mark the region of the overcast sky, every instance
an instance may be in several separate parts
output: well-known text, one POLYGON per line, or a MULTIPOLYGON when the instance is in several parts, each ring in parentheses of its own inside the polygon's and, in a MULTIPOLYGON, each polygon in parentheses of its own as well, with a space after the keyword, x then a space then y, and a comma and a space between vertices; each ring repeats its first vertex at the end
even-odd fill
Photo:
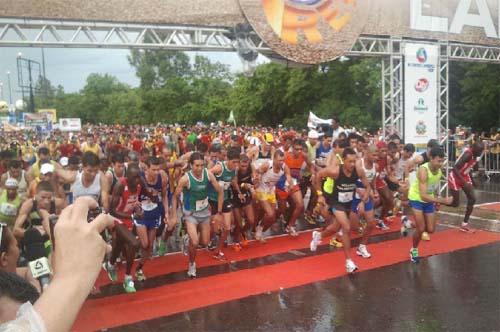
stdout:
MULTIPOLYGON (((51 82, 53 86, 62 85, 66 92, 77 92, 84 86, 87 76, 92 73, 107 73, 116 77, 120 81, 134 87, 140 85, 134 70, 126 60, 131 51, 118 49, 87 49, 65 48, 44 48, 46 75, 51 82)), ((13 103, 22 96, 18 85, 16 57, 20 51, 23 57, 42 63, 42 52, 40 48, 1 48, 0 55, 0 81, 3 85, 3 100, 9 102, 8 71, 10 71, 10 78, 13 103)), ((213 52, 209 53, 199 52, 189 52, 192 57, 196 54, 205 55, 213 61, 218 61, 230 65, 231 71, 240 72, 243 68, 241 62, 236 53, 226 52, 213 52)), ((265 58, 261 56, 257 62, 266 62, 265 58)))

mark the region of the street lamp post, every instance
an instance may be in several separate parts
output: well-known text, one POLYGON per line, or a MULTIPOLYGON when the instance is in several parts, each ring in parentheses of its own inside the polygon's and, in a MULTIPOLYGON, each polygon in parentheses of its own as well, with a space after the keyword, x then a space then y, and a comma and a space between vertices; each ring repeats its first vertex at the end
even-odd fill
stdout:
POLYGON ((7 71, 8 84, 9 92, 9 107, 12 107, 13 103, 12 105, 12 91, 10 75, 10 71, 7 71))

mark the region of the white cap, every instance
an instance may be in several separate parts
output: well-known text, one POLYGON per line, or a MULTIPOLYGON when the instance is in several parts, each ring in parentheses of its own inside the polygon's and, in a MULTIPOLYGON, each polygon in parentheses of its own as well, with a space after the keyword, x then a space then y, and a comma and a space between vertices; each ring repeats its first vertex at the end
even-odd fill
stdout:
POLYGON ((53 165, 50 163, 46 163, 41 166, 40 171, 41 174, 44 175, 48 173, 53 173, 55 169, 53 165))
POLYGON ((69 163, 69 159, 66 157, 62 157, 59 162, 63 167, 66 167, 69 163))
POLYGON ((8 178, 5 183, 5 187, 8 188, 17 188, 18 186, 18 181, 16 179, 12 178, 8 178))
POLYGON ((313 139, 318 139, 319 137, 319 135, 317 131, 315 130, 310 130, 308 134, 308 138, 313 139))

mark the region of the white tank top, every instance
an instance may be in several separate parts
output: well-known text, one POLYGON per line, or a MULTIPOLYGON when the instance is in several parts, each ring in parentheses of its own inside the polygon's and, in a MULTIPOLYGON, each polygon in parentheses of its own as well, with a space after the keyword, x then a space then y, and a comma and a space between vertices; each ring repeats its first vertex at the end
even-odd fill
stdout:
POLYGON ((272 164, 267 171, 262 175, 260 183, 258 189, 269 193, 273 191, 274 191, 276 183, 277 183, 284 174, 284 169, 280 169, 278 173, 274 171, 272 164))
POLYGON ((371 169, 367 169, 365 166, 364 159, 365 158, 361 159, 362 163, 362 166, 364 170, 367 179, 370 184, 375 177, 376 175, 376 172, 375 163, 372 164, 372 168, 371 169))
MULTIPOLYGON (((25 178, 25 172, 26 171, 22 170, 21 175, 21 180, 15 179, 19 182, 18 183, 18 193, 22 200, 23 199, 27 197, 28 185, 25 178)), ((10 172, 7 172, 7 175, 8 179, 12 178, 16 179, 14 177, 11 176, 10 172)))
POLYGON ((95 178, 93 182, 89 187, 85 187, 82 182, 82 176, 83 172, 79 171, 77 174, 75 182, 71 185, 71 191, 73 194, 73 198, 75 201, 78 197, 89 196, 93 198, 98 201, 101 193, 100 176, 100 172, 96 174, 95 178))

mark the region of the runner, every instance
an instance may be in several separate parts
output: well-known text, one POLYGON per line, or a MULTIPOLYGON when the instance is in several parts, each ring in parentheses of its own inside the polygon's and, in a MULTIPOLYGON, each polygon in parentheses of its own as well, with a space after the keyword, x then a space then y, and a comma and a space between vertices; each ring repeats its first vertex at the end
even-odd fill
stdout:
POLYGON ((146 278, 143 271, 143 267, 146 260, 150 258, 153 244, 156 237, 157 230, 162 222, 167 223, 169 210, 167 193, 168 183, 168 176, 160 169, 161 163, 158 158, 153 156, 146 161, 146 170, 142 178, 142 180, 149 192, 143 190, 140 195, 140 201, 143 214, 143 218, 139 219, 133 219, 141 246, 141 258, 137 266, 136 271, 137 280, 142 281, 146 278))
POLYGON ((250 162, 250 158, 245 154, 240 154, 240 163, 237 174, 237 182, 243 196, 242 198, 237 191, 233 190, 233 210, 235 221, 235 228, 233 236, 236 243, 233 247, 237 252, 242 249, 241 245, 246 246, 248 237, 247 232, 253 229, 255 222, 255 215, 253 201, 254 192, 253 180, 255 177, 255 173, 250 162), (243 226, 243 213, 245 217, 245 223, 243 226))
POLYGON ((448 176, 448 184, 453 201, 451 206, 458 207, 460 200, 460 190, 463 190, 467 198, 467 205, 463 222, 460 229, 465 232, 472 233, 476 231, 469 226, 469 220, 473 210, 476 199, 474 189, 474 184, 470 175, 470 172, 481 158, 484 150, 484 144, 481 142, 475 142, 471 148, 466 148, 459 157, 448 176))
POLYGON ((179 198, 182 192, 183 198, 182 211, 188 235, 189 243, 189 255, 188 276, 192 278, 196 278, 196 257, 198 245, 207 246, 210 234, 210 215, 208 199, 208 187, 209 182, 217 193, 217 202, 215 219, 219 222, 222 222, 222 216, 224 197, 224 191, 212 173, 205 168, 205 160, 203 154, 196 152, 191 154, 189 161, 191 168, 180 180, 172 199, 171 219, 169 217, 169 229, 173 229, 177 221, 177 205, 179 198))
POLYGON ((438 147, 433 147, 428 154, 429 161, 420 166, 417 172, 417 180, 412 183, 409 192, 409 198, 410 202, 416 222, 416 230, 413 237, 413 246, 410 251, 410 260, 416 264, 419 260, 418 246, 423 232, 433 233, 435 229, 435 203, 450 205, 454 201, 452 197, 441 198, 436 196, 442 173, 441 169, 444 162, 444 153, 442 149, 438 147))
POLYGON ((18 184, 17 180, 13 178, 6 179, 3 190, 0 190, 0 223, 4 223, 11 229, 13 228, 19 209, 23 200, 22 199, 18 192, 18 184))
POLYGON ((11 160, 8 164, 8 171, 1 176, 0 183, 0 188, 4 187, 7 180, 10 179, 15 179, 17 182, 17 192, 22 201, 26 198, 28 193, 28 180, 27 173, 22 169, 22 165, 21 161, 17 160, 11 160))
MULTIPOLYGON (((128 293, 132 293, 136 292, 135 285, 132 277, 131 272, 136 254, 139 248, 139 243, 136 238, 132 233, 133 227, 133 220, 143 219, 144 215, 139 200, 139 196, 143 187, 141 186, 140 169, 137 163, 132 163, 128 165, 126 177, 122 177, 118 183, 114 187, 110 205, 111 209, 111 214, 122 221, 122 224, 115 225, 112 235, 113 239, 112 251, 108 261, 104 262, 103 267, 106 270, 111 281, 117 281, 116 264, 117 258, 123 253, 126 259, 126 268, 123 286, 124 290, 128 293)), ((140 269, 136 269, 136 278, 140 281, 144 280, 144 275, 140 269)))
MULTIPOLYGON (((356 183, 359 178, 366 189, 361 199, 364 203, 368 202, 371 190, 370 185, 364 173, 364 169, 361 167, 361 163, 356 163, 356 152, 350 148, 345 148, 342 156, 343 162, 341 166, 337 164, 328 167, 318 172, 315 178, 315 187, 319 196, 318 201, 321 204, 327 204, 335 217, 336 222, 332 230, 335 231, 341 227, 344 252, 346 259, 346 269, 348 273, 353 273, 358 269, 351 258, 350 252, 351 244, 350 239, 351 223, 349 217, 353 203, 354 194, 356 189, 356 183), (320 193, 321 181, 330 176, 335 182, 333 195, 329 197, 328 202, 320 193)), ((315 251, 323 236, 320 232, 314 232, 310 250, 315 251)), ((364 258, 369 255, 362 247, 357 249, 364 258)))
MULTIPOLYGON (((228 151, 227 161, 218 162, 217 164, 210 169, 210 171, 215 177, 219 184, 224 189, 224 200, 222 210, 223 224, 221 225, 214 223, 215 233, 220 233, 214 258, 221 260, 225 260, 225 256, 222 251, 222 247, 226 241, 231 228, 233 215, 232 211, 233 207, 231 193, 231 186, 240 199, 244 198, 237 181, 236 174, 240 161, 240 152, 238 148, 230 148, 228 151)), ((218 210, 217 205, 218 194, 215 188, 209 185, 208 197, 212 215, 216 215, 221 210, 218 210)))
POLYGON ((280 150, 276 150, 272 160, 262 160, 259 167, 256 169, 258 181, 256 192, 256 197, 259 202, 261 207, 264 212, 264 217, 260 225, 257 224, 255 238, 264 243, 263 233, 267 231, 272 226, 276 220, 276 184, 284 175, 287 183, 292 183, 290 171, 284 163, 285 154, 280 150))

